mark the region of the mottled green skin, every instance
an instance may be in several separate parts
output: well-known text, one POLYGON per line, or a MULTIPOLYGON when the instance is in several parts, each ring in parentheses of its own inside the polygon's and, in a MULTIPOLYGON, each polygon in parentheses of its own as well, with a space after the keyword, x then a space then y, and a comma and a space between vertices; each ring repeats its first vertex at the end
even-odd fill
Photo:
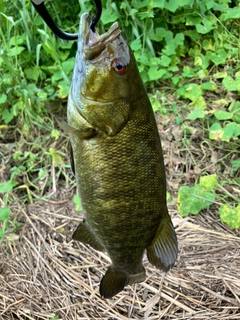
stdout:
MULTIPOLYGON (((152 108, 145 90, 133 55, 120 34, 106 46, 106 52, 101 52, 96 61, 91 61, 84 58, 81 43, 79 47, 68 106, 68 122, 71 127, 79 131, 79 135, 71 133, 71 141, 78 189, 84 211, 85 226, 93 235, 100 247, 94 244, 79 232, 74 238, 90 244, 97 249, 106 250, 112 261, 112 268, 118 272, 129 276, 142 273, 139 281, 144 280, 144 269, 142 265, 142 259, 144 251, 151 243, 155 236, 160 223, 169 225, 169 242, 174 252, 169 258, 159 257, 159 263, 150 257, 151 262, 165 270, 169 269, 176 259, 177 249, 176 239, 166 205, 166 189, 165 172, 161 144, 152 108), (112 69, 112 61, 119 57, 129 62, 125 75, 119 75, 112 69), (94 129, 94 134, 90 134, 88 139, 82 138, 81 130, 94 129)), ((82 18, 82 24, 86 23, 87 18, 82 18)), ((136 281, 129 280, 125 285, 136 281)), ((85 28, 80 25, 80 30, 85 28)))

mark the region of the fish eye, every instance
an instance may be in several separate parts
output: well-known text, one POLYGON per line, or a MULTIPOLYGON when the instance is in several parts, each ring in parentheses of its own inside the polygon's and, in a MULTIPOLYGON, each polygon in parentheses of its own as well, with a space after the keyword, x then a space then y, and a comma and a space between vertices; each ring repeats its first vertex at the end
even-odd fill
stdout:
POLYGON ((115 60, 114 60, 112 65, 114 70, 115 70, 115 72, 119 74, 120 75, 121 75, 125 74, 126 70, 126 65, 125 61, 124 61, 121 59, 117 59, 115 60))

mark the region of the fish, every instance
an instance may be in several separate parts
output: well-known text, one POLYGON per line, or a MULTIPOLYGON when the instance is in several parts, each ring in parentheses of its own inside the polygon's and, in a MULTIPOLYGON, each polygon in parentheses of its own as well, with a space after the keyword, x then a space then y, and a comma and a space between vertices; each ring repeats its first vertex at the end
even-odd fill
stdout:
POLYGON ((138 69, 136 61, 130 47, 124 39, 118 22, 114 23, 107 32, 101 35, 91 30, 91 19, 88 13, 84 13, 80 19, 78 39, 78 46, 72 80, 68 98, 67 113, 67 122, 62 124, 64 128, 70 135, 71 153, 71 162, 83 210, 83 219, 73 234, 72 238, 90 246, 96 250, 107 253, 112 262, 100 282, 100 295, 105 299, 111 298, 120 292, 128 285, 141 282, 146 279, 146 271, 143 265, 143 257, 146 252, 149 261, 153 266, 166 272, 174 265, 178 254, 178 245, 176 233, 169 215, 166 200, 166 179, 162 148, 153 110, 138 69))

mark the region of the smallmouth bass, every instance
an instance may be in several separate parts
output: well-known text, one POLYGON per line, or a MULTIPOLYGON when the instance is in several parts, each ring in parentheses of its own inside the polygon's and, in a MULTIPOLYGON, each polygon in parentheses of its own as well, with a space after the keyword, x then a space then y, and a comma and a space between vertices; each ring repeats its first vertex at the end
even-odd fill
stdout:
POLYGON ((139 73, 133 53, 122 36, 118 23, 114 23, 106 33, 100 36, 90 29, 91 19, 86 12, 81 16, 79 31, 78 48, 69 97, 67 114, 68 123, 63 124, 64 129, 69 132, 72 149, 72 167, 75 174, 79 195, 81 199, 84 213, 84 218, 73 235, 73 239, 80 241, 93 247, 94 249, 107 252, 112 262, 100 284, 100 293, 102 297, 109 298, 120 292, 127 285, 143 281, 146 275, 142 262, 143 254, 146 249, 149 262, 158 268, 167 271, 174 265, 178 252, 176 235, 168 211, 166 203, 166 179, 161 144, 152 108, 139 73))

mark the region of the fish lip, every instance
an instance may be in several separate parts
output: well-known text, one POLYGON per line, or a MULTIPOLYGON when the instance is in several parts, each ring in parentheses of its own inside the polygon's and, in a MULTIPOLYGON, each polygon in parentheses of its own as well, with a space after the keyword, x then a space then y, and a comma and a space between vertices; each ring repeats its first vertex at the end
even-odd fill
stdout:
POLYGON ((82 39, 81 44, 78 51, 84 55, 86 59, 91 60, 95 58, 97 56, 106 48, 107 44, 111 43, 111 42, 121 34, 121 31, 118 22, 113 23, 112 25, 107 32, 101 35, 99 35, 97 31, 93 32, 90 27, 91 23, 91 19, 88 13, 84 13, 81 17, 80 23, 79 34, 79 38, 82 39))

